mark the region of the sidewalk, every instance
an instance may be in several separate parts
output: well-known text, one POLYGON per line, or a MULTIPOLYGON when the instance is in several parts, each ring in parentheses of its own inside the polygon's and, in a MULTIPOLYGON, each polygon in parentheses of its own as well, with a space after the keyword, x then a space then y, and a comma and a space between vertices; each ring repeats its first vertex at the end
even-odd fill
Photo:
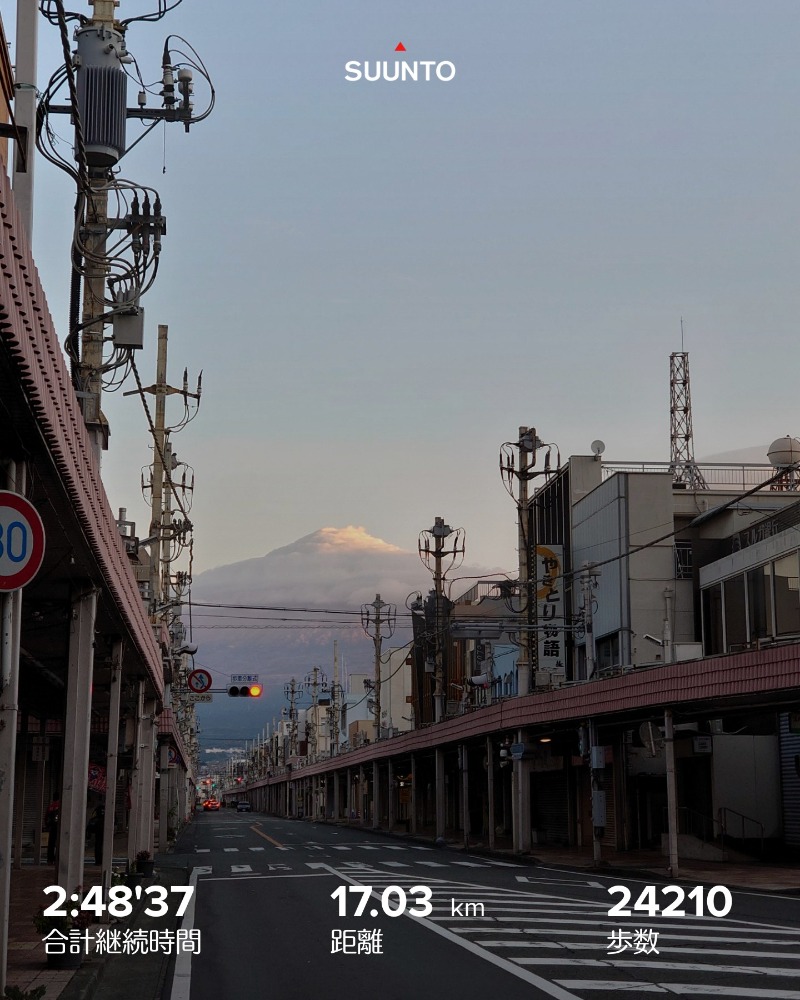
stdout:
MULTIPOLYGON (((41 936, 34 926, 33 918, 40 908, 53 902, 55 897, 44 895, 44 888, 57 882, 54 866, 45 864, 35 865, 27 860, 19 870, 11 868, 11 901, 9 919, 9 939, 7 973, 7 984, 28 990, 45 984, 46 988, 45 1000, 57 1000, 76 973, 74 969, 56 970, 48 968, 44 944, 41 936)), ((101 883, 101 867, 94 865, 94 850, 86 848, 83 886, 85 890, 101 883)), ((115 838, 114 867, 124 867, 127 835, 122 833, 115 838)))
MULTIPOLYGON (((602 865, 595 867, 591 850, 554 846, 536 845, 529 854, 515 854, 510 848, 510 838, 501 846, 497 846, 491 853, 484 844, 475 843, 465 848, 462 840, 447 840, 447 849, 463 850, 467 853, 512 859, 544 867, 549 866, 580 869, 608 875, 616 871, 632 876, 655 876, 662 880, 719 885, 744 890, 792 894, 800 894, 800 864, 762 862, 757 859, 716 862, 711 861, 681 860, 677 876, 670 874, 668 858, 657 850, 613 851, 603 847, 602 865)), ((388 832, 357 823, 341 822, 337 825, 403 840, 410 839, 427 844, 434 840, 432 836, 415 836, 399 831, 388 832)), ((314 822, 331 823, 326 819, 314 822)))
POLYGON ((677 877, 669 873, 668 859, 658 851, 635 851, 623 852, 603 851, 603 865, 595 867, 590 853, 565 848, 537 846, 529 858, 540 866, 563 866, 610 874, 614 872, 654 875, 663 880, 721 885, 732 888, 771 893, 800 894, 800 865, 761 862, 755 859, 748 862, 718 862, 681 860, 677 877))
MULTIPOLYGON (((54 1000, 60 996, 74 975, 76 970, 55 970, 47 968, 47 959, 42 938, 34 926, 33 917, 43 905, 53 901, 54 897, 44 895, 43 890, 48 885, 55 884, 56 875, 52 866, 35 866, 28 864, 18 871, 12 871, 7 984, 26 990, 45 985, 46 989, 45 1000, 54 1000)), ((100 868, 93 865, 86 865, 84 887, 89 887, 100 883, 100 868)))

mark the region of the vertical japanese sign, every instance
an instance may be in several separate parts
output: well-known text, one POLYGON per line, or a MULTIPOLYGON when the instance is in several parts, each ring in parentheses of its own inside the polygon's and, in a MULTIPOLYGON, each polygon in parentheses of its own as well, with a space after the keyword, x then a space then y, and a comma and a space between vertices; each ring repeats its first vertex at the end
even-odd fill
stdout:
POLYGON ((564 630, 564 597, 562 573, 563 555, 563 546, 549 545, 551 546, 538 545, 537 550, 537 560, 536 574, 539 630, 537 635, 538 651, 538 670, 556 673, 563 673, 565 669, 564 630))

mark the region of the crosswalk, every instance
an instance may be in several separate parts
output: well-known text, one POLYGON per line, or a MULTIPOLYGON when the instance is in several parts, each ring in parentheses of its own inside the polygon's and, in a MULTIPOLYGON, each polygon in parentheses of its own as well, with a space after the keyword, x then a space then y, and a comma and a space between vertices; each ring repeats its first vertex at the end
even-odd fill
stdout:
MULTIPOLYGON (((426 882, 432 890, 433 912, 425 919, 474 950, 488 952, 522 977, 530 975, 540 988, 550 984, 553 996, 589 1000, 612 996, 680 996, 694 1000, 708 996, 765 1000, 800 1000, 800 967, 796 958, 800 935, 795 929, 725 917, 641 918, 612 918, 607 915, 608 903, 566 899, 549 894, 503 890, 436 877, 426 882), (633 952, 637 930, 642 941, 658 950, 633 952), (461 912, 466 902, 475 904, 467 916, 461 912), (655 931, 655 941, 644 932, 655 931)), ((410 886, 420 880, 365 864, 353 863, 340 870, 348 879, 381 891, 389 885, 410 886)))
MULTIPOLYGON (((301 851, 337 852, 336 854, 326 853, 316 856, 328 858, 335 863, 340 859, 342 864, 350 865, 356 863, 343 860, 343 852, 358 852, 362 850, 393 852, 388 859, 372 856, 369 861, 373 866, 390 869, 406 869, 422 867, 430 870, 451 868, 462 869, 484 869, 498 866, 507 867, 519 867, 510 864, 489 859, 434 861, 420 858, 418 853, 411 854, 411 852, 432 852, 432 848, 419 845, 365 845, 361 844, 347 845, 319 845, 314 843, 291 846, 275 846, 268 849, 262 846, 242 847, 223 847, 223 853, 227 855, 238 854, 249 855, 267 851, 292 852, 301 851), (400 861, 396 852, 406 852, 408 860, 400 861)), ((210 854, 211 848, 195 848, 195 854, 210 854)))

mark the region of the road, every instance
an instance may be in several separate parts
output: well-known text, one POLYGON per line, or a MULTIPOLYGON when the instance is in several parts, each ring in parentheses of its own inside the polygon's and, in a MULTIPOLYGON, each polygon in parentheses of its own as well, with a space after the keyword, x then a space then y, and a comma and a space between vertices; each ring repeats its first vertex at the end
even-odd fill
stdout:
POLYGON ((174 862, 195 865, 196 906, 189 918, 201 936, 201 954, 182 958, 165 1000, 215 1000, 232 997, 333 1000, 341 997, 434 1000, 447 996, 476 1000, 499 995, 505 1000, 581 1000, 659 995, 800 1000, 800 901, 795 897, 732 891, 730 913, 722 917, 710 916, 707 909, 724 905, 725 893, 698 893, 682 902, 687 916, 647 913, 648 904, 673 905, 679 892, 661 892, 662 882, 640 900, 646 881, 491 858, 328 825, 223 811, 199 815, 180 840, 174 862), (614 885, 625 885, 640 908, 630 916, 608 916, 608 910, 621 899, 607 890, 614 885), (392 885, 406 893, 406 915, 387 916, 382 907, 400 909, 401 895, 392 885), (429 916, 409 916, 407 910, 427 911, 429 916), (705 915, 694 914, 701 899, 705 915), (359 887, 372 888, 369 898, 359 887))

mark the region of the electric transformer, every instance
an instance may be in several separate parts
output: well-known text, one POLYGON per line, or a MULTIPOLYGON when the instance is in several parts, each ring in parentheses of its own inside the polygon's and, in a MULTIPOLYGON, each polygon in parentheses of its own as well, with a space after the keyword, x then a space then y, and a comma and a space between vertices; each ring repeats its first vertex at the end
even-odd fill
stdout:
POLYGON ((76 65, 76 79, 78 103, 88 167, 103 168, 114 165, 126 151, 126 123, 127 77, 122 64, 127 55, 123 36, 119 31, 91 24, 76 31, 77 52, 76 65))

